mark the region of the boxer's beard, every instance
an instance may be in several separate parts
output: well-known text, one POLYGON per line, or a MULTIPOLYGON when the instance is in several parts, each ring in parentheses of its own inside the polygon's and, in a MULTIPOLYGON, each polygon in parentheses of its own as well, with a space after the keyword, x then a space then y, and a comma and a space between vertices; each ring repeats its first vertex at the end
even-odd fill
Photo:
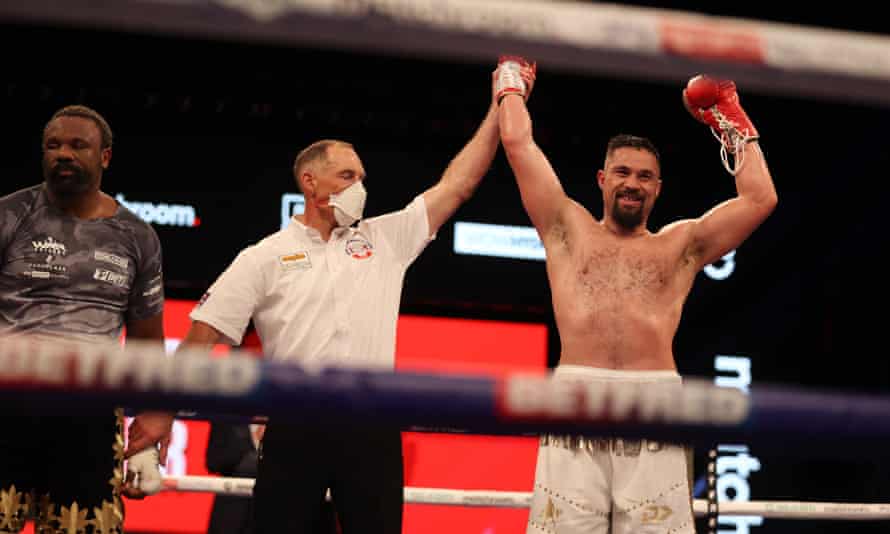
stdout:
POLYGON ((621 226, 626 229, 631 230, 635 229, 641 225, 643 221, 643 216, 644 200, 642 196, 636 195, 629 193, 623 193, 615 197, 612 213, 614 220, 621 226), (620 198, 627 198, 640 201, 639 207, 634 208, 623 208, 620 204, 620 198))
POLYGON ((60 162, 50 167, 44 164, 44 175, 47 185, 53 193, 62 196, 70 196, 80 194, 89 190, 92 182, 92 176, 83 168, 76 164, 64 162, 60 162), (67 170, 69 174, 62 174, 67 170))

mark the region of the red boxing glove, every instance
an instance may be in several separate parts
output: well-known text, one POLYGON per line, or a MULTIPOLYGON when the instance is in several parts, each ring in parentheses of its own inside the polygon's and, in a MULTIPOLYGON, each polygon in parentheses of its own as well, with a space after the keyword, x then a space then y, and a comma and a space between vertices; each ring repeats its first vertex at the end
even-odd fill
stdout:
POLYGON ((741 106, 734 82, 727 80, 718 81, 701 74, 690 80, 683 92, 683 102, 689 112, 698 120, 710 126, 712 131, 722 145, 721 153, 728 171, 734 175, 741 166, 741 159, 737 160, 736 169, 730 169, 726 154, 731 154, 739 158, 743 152, 745 143, 759 139, 758 132, 741 106))
POLYGON ((520 73, 520 67, 528 67, 535 68, 535 64, 531 63, 524 58, 519 56, 501 56, 498 63, 496 83, 496 96, 498 103, 505 96, 509 94, 519 94, 525 99, 528 95, 528 88, 520 73))

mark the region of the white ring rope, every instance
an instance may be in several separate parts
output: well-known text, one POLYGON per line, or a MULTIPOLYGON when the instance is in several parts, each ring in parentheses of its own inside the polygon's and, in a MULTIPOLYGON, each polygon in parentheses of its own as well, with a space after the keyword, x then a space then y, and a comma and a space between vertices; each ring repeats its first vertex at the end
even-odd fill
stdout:
MULTIPOLYGON (((890 504, 775 501, 731 501, 720 503, 720 516, 749 515, 781 519, 858 520, 890 520, 890 504)), ((405 503, 476 507, 529 508, 531 493, 523 492, 405 487, 405 503)), ((231 478, 207 476, 172 476, 164 478, 164 491, 201 492, 233 496, 250 496, 254 485, 254 478, 231 478)), ((701 517, 706 516, 707 500, 695 499, 692 505, 695 515, 701 517)))

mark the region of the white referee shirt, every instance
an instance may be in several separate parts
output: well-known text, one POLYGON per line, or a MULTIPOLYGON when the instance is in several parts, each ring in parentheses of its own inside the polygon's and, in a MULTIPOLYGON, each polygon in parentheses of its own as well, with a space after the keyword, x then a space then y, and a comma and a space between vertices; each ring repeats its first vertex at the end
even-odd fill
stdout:
POLYGON ((309 365, 340 366, 390 369, 394 367, 396 327, 404 275, 408 267, 435 236, 430 236, 426 206, 422 196, 418 196, 403 210, 360 221, 358 227, 334 229, 328 242, 323 241, 319 232, 293 219, 288 227, 243 250, 210 288, 189 316, 192 320, 206 323, 221 332, 231 344, 238 345, 252 317, 266 357, 309 365))

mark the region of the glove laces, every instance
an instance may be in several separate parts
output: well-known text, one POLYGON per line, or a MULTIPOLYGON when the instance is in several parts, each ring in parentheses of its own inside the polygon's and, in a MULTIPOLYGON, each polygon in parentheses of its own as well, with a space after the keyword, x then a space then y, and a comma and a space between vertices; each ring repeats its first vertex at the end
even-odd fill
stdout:
POLYGON ((715 106, 711 111, 718 123, 719 132, 712 127, 711 132, 721 145, 720 156, 724 167, 732 176, 736 176, 743 166, 744 162, 744 148, 745 144, 759 139, 759 136, 751 136, 747 135, 747 130, 744 132, 739 131, 735 123, 731 121, 722 113, 715 106), (733 164, 730 163, 729 155, 733 156, 733 164))

